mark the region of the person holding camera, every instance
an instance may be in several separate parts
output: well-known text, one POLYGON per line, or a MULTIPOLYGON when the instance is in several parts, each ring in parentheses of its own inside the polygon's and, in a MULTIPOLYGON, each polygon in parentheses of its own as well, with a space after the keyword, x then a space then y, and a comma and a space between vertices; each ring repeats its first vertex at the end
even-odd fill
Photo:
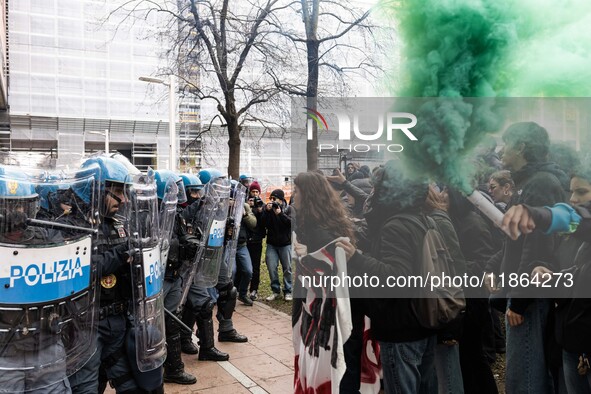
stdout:
POLYGON ((250 284, 250 290, 249 295, 252 301, 255 301, 258 297, 258 292, 260 281, 260 266, 262 254, 262 242, 266 235, 266 230, 265 225, 262 219, 263 211, 265 205, 263 201, 260 197, 261 189, 257 181, 253 181, 249 188, 249 194, 248 203, 252 210, 256 218, 257 222, 256 226, 253 230, 247 229, 248 236, 247 243, 248 250, 252 262, 253 272, 250 284))
POLYGON ((266 263, 269 273, 273 294, 265 299, 269 302, 279 298, 281 294, 281 290, 278 272, 278 266, 280 261, 283 271, 283 291, 286 302, 292 300, 291 247, 291 211, 285 200, 284 193, 282 189, 275 189, 270 196, 270 200, 265 206, 263 213, 263 220, 267 233, 266 263))

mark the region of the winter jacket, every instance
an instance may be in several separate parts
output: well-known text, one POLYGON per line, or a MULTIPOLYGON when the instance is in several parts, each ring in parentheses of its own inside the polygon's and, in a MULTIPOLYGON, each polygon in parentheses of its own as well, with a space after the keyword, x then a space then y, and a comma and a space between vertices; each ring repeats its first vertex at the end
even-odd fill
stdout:
POLYGON ((253 231, 256 227, 257 223, 257 219, 253 213, 251 208, 248 203, 244 203, 244 211, 239 232, 238 242, 238 246, 245 246, 247 242, 248 236, 248 231, 253 231))
POLYGON ((263 211, 259 212, 255 209, 253 213, 256 219, 256 225, 254 229, 246 228, 248 237, 247 242, 249 244, 260 244, 266 236, 266 229, 265 224, 263 220, 263 211))
MULTIPOLYGON (((568 181, 567 175, 552 163, 529 163, 518 171, 512 174, 516 187, 509 206, 520 204, 530 204, 535 206, 552 205, 566 200, 564 188, 568 181)), ((512 273, 529 274, 532 261, 545 261, 552 267, 558 266, 556 261, 549 261, 557 245, 557 235, 546 235, 540 232, 535 232, 521 237, 516 240, 506 238, 503 250, 488 261, 485 270, 489 272, 510 274, 512 273)), ((511 309, 518 314, 523 314, 530 303, 531 299, 526 298, 526 289, 520 288, 506 288, 504 294, 507 298, 511 298, 511 309)))
POLYGON ((278 247, 286 246, 291 244, 291 224, 290 207, 284 202, 282 202, 281 213, 278 215, 272 210, 263 209, 263 215, 262 215, 264 224, 267 231, 267 244, 278 247))
MULTIPOLYGON (((567 352, 580 353, 591 353, 591 289, 590 285, 591 279, 591 202, 580 206, 574 207, 575 211, 581 216, 582 220, 574 233, 569 236, 581 241, 582 243, 575 258, 573 266, 560 272, 573 274, 574 282, 572 289, 571 298, 557 300, 555 331, 557 341, 567 352)), ((549 228, 552 221, 551 210, 544 208, 533 208, 528 206, 528 210, 532 213, 537 229, 544 231, 549 228)))
MULTIPOLYGON (((422 245, 425 234, 424 229, 415 224, 394 215, 384 221, 378 232, 372 231, 375 235, 373 245, 370 256, 356 252, 348 262, 348 270, 350 275, 369 276, 375 275, 384 280, 389 276, 402 276, 419 275, 420 268, 417 263, 420 259, 422 245)), ((372 332, 376 340, 391 342, 403 342, 420 340, 435 334, 437 332, 421 327, 411 307, 412 289, 406 288, 389 288, 391 298, 365 299, 366 313, 372 321, 372 332)), ((418 208, 409 208, 399 213, 411 213, 426 222, 426 218, 420 213, 418 208)))

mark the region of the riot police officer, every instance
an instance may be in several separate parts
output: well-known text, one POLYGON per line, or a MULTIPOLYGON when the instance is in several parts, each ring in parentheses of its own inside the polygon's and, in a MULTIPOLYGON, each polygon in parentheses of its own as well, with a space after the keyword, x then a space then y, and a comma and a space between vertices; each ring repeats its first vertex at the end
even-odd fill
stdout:
MULTIPOLYGON (((180 214, 181 210, 177 206, 186 202, 184 183, 185 177, 181 178, 171 171, 167 170, 158 170, 156 173, 157 193, 160 205, 161 228, 167 226, 169 220, 167 211, 172 214, 170 244, 166 258, 166 263, 164 287, 164 307, 169 311, 174 313, 177 309, 181 300, 182 292, 182 279, 183 265, 191 265, 195 256, 198 243, 196 237, 188 233, 186 221, 180 214), (173 199, 167 200, 165 194, 167 190, 174 183, 177 196, 173 199)), ((174 383, 189 385, 197 382, 197 378, 186 372, 181 357, 180 327, 175 318, 167 314, 165 318, 166 330, 167 356, 164 365, 164 381, 174 383)))
POLYGON ((127 199, 126 187, 130 184, 129 172, 122 164, 111 158, 105 157, 97 157, 86 160, 82 165, 83 169, 96 165, 100 169, 94 173, 100 189, 100 218, 99 232, 95 246, 98 250, 100 286, 100 306, 98 316, 99 321, 97 350, 90 360, 76 373, 69 378, 73 393, 99 393, 99 368, 103 368, 107 377, 118 393, 129 393, 141 390, 134 378, 131 366, 126 354, 125 343, 128 325, 129 302, 131 297, 130 263, 133 258, 134 251, 130 247, 128 238, 129 236, 123 213, 127 199))

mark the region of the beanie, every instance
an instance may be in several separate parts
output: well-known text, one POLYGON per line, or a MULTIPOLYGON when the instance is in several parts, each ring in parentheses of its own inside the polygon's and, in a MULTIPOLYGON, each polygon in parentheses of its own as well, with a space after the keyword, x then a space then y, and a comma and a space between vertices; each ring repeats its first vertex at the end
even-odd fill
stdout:
POLYGON ((284 194, 283 190, 279 189, 274 189, 276 190, 273 190, 270 196, 273 197, 275 197, 283 201, 284 201, 284 194))
POLYGON ((253 181, 250 186, 249 189, 249 191, 255 190, 259 191, 260 194, 261 192, 261 188, 258 182, 257 181, 253 181))

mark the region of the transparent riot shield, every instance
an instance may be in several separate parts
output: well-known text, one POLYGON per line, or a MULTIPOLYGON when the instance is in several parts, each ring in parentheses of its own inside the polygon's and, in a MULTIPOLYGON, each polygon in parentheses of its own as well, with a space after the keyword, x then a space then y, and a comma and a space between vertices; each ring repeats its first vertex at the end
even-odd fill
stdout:
POLYGON ((221 265, 223 261, 224 239, 228 212, 230 191, 231 185, 229 180, 221 178, 216 178, 208 183, 204 190, 204 196, 211 196, 211 200, 204 202, 212 205, 213 213, 211 224, 205 227, 205 222, 198 222, 196 226, 202 230, 207 230, 202 237, 204 244, 203 250, 199 257, 195 282, 201 286, 208 288, 217 285, 221 265))
POLYGON ((206 287, 213 287, 217 282, 220 266, 222 261, 224 228, 226 219, 224 214, 227 210, 230 190, 230 183, 227 179, 218 178, 204 186, 203 195, 200 200, 193 203, 199 206, 198 210, 188 207, 186 212, 194 212, 194 216, 191 217, 184 215, 198 241, 197 252, 193 260, 182 265, 181 272, 183 279, 183 285, 181 301, 179 305, 179 310, 183 307, 191 284, 195 281, 206 287))
POLYGON ((136 250, 131 264, 133 315, 134 321, 133 326, 135 341, 135 357, 139 371, 144 372, 152 370, 161 366, 166 356, 164 324, 164 315, 163 298, 164 264, 161 260, 160 245, 160 231, 157 201, 156 184, 153 176, 149 174, 136 176, 131 186, 126 189, 129 205, 127 213, 131 246, 136 250))
POLYGON ((86 171, 67 173, 9 167, 0 167, 0 255, 3 259, 0 268, 0 392, 21 392, 37 390, 45 392, 52 392, 64 387, 64 381, 83 366, 96 350, 97 327, 97 267, 92 255, 93 251, 92 242, 96 234, 97 190, 93 173, 86 171), (38 216, 40 204, 45 206, 45 215, 38 216))
POLYGON ((230 281, 236 261, 236 253, 238 241, 242 218, 244 211, 244 204, 246 200, 246 188, 241 184, 236 184, 233 193, 233 198, 230 199, 227 225, 226 230, 226 243, 224 248, 223 263, 224 268, 227 274, 227 277, 230 281))
POLYGON ((165 186, 164 197, 160 203, 160 208, 159 221, 160 227, 159 231, 161 262, 163 266, 164 273, 165 271, 170 249, 170 242, 174 226, 178 201, 179 189, 178 185, 170 179, 165 186))

